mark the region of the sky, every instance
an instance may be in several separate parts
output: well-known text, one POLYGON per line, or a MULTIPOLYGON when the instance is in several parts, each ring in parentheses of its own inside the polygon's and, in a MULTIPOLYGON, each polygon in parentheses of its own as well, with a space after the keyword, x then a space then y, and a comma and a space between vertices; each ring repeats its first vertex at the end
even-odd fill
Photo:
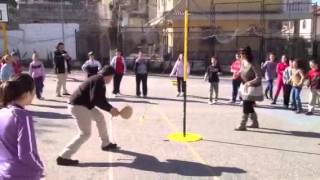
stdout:
POLYGON ((316 3, 320 4, 320 0, 313 0, 313 2, 318 2, 316 3))

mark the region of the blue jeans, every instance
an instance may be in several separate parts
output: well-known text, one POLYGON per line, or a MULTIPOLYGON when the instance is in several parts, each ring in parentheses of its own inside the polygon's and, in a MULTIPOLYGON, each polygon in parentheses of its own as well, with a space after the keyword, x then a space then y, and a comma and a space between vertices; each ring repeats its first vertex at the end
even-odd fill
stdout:
MULTIPOLYGON (((232 95, 232 101, 233 101, 235 102, 237 98, 240 85, 241 85, 241 80, 237 79, 233 79, 235 80, 232 80, 232 88, 233 86, 232 95)), ((240 99, 241 101, 241 96, 240 99)))
POLYGON ((273 81, 275 80, 271 79, 267 81, 267 86, 265 90, 265 96, 268 96, 269 94, 269 98, 272 99, 273 99, 273 81))
POLYGON ((303 88, 299 87, 293 87, 292 90, 292 100, 293 108, 298 110, 302 110, 302 105, 300 96, 301 90, 303 88))
POLYGON ((36 91, 36 95, 39 100, 42 96, 42 94, 44 85, 43 81, 44 83, 44 78, 42 77, 36 77, 38 78, 34 78, 35 87, 36 91))

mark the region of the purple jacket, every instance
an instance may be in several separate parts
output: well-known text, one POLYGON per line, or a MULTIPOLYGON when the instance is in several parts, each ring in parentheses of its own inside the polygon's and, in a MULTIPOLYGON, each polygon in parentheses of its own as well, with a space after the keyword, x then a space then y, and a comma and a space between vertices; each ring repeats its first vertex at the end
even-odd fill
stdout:
POLYGON ((38 154, 33 124, 33 120, 30 112, 22 108, 17 106, 13 106, 9 105, 9 106, 0 110, 0 179, 8 179, 13 180, 18 179, 31 180, 38 180, 42 175, 44 167, 42 162, 38 154))
MULTIPOLYGON (((170 75, 170 76, 174 76, 174 75, 181 78, 184 77, 184 65, 182 60, 180 61, 177 60, 174 66, 170 75)), ((190 66, 188 63, 187 69, 187 73, 190 74, 190 66)))
POLYGON ((262 69, 265 73, 265 76, 266 80, 273 80, 277 78, 277 74, 276 69, 277 64, 278 63, 274 62, 267 60, 269 61, 267 61, 263 64, 262 69))
POLYGON ((45 77, 45 69, 43 63, 39 61, 32 61, 30 64, 29 69, 29 73, 33 78, 44 77, 45 77))

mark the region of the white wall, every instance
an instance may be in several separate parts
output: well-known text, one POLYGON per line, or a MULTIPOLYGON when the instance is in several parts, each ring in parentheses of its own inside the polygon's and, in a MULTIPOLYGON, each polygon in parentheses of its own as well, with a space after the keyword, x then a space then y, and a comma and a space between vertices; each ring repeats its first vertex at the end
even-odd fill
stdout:
MULTIPOLYGON (((48 24, 19 24, 19 30, 11 31, 8 32, 9 40, 9 50, 11 51, 14 49, 19 49, 22 59, 26 59, 31 58, 32 53, 34 50, 38 52, 41 59, 46 59, 48 54, 49 53, 55 51, 55 48, 58 42, 62 42, 62 25, 57 23, 52 23, 48 24)), ((75 31, 79 29, 79 24, 70 23, 68 24, 64 24, 65 44, 65 48, 68 52, 70 56, 74 59, 76 58, 76 42, 75 31)), ((0 48, 1 46, 1 50, 3 46, 1 42, 0 48)))
POLYGON ((300 37, 307 38, 311 38, 312 32, 312 19, 303 19, 305 20, 300 20, 300 29, 299 27, 300 33, 300 37), (305 22, 305 27, 304 25, 305 22))

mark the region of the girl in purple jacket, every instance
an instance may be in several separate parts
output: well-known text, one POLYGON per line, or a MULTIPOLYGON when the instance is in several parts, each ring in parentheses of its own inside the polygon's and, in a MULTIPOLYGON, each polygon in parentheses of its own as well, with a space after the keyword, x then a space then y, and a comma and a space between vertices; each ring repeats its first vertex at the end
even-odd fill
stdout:
POLYGON ((32 77, 26 74, 20 74, 7 81, 0 85, 0 100, 6 108, 0 109, 0 180, 14 180, 18 179, 29 180, 39 180, 42 176, 44 167, 37 150, 36 140, 35 135, 32 116, 30 112, 23 108, 31 104, 35 94, 35 85, 32 77))
MULTIPOLYGON (((174 66, 170 75, 170 77, 176 76, 177 78, 177 86, 178 92, 177 97, 183 96, 183 94, 184 92, 185 94, 185 87, 186 89, 184 82, 184 62, 183 55, 184 54, 180 53, 178 58, 174 66), (181 91, 182 90, 183 93, 182 94, 181 91)), ((190 67, 188 63, 187 68, 187 73, 190 74, 190 67)))
POLYGON ((35 51, 32 56, 32 61, 30 64, 29 69, 29 73, 32 77, 34 81, 35 85, 36 93, 37 98, 41 100, 45 100, 44 99, 42 96, 43 89, 44 87, 45 73, 45 69, 43 64, 42 61, 39 60, 38 55, 35 51))

